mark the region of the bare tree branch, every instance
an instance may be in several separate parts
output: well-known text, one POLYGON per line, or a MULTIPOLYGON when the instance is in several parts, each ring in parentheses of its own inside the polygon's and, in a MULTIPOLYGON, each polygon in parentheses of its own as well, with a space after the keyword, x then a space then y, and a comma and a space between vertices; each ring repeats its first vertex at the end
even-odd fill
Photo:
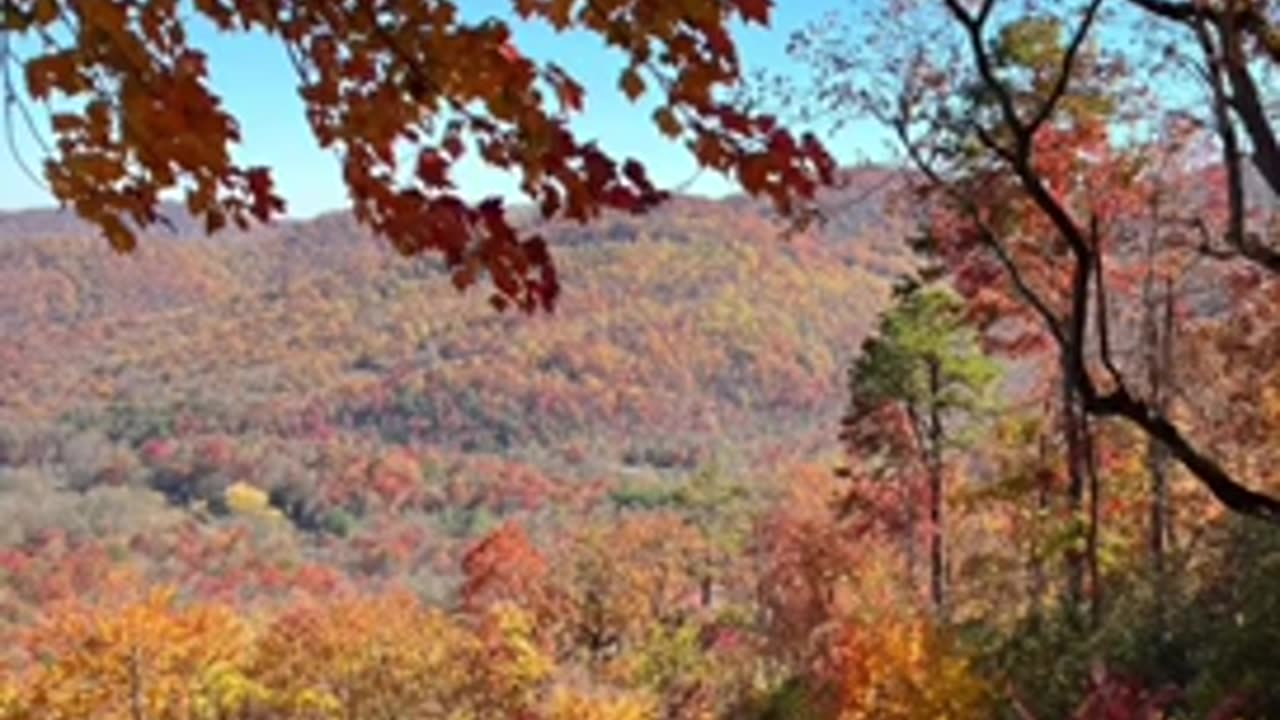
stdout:
POLYGON ((1202 13, 1207 12, 1199 3, 1191 2, 1175 2, 1171 0, 1128 0, 1133 4, 1138 6, 1147 11, 1166 19, 1182 22, 1200 17, 1202 13))
POLYGON ((1069 41, 1060 66, 1053 88, 1038 112, 1033 117, 1027 128, 1027 133, 1033 135, 1051 116, 1068 87, 1076 62, 1078 54, 1095 21, 1101 5, 1101 0, 1094 0, 1085 9, 1084 16, 1069 41))
POLYGON ((1101 361, 1116 385, 1121 388, 1125 387, 1125 378, 1114 361, 1110 337, 1109 304, 1107 298, 1104 268, 1104 254, 1099 248, 1099 234, 1096 214, 1091 219, 1091 234, 1094 240, 1095 251, 1094 253, 1095 323, 1098 336, 1099 354, 1101 361))

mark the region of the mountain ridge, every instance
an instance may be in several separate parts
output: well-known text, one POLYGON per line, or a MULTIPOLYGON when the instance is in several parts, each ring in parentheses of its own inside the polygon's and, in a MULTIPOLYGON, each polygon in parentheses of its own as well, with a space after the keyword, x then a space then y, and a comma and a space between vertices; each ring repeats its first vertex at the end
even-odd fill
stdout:
MULTIPOLYGON (((827 229, 784 241, 780 225, 756 204, 679 198, 652 215, 611 215, 592 225, 546 224, 565 281, 563 308, 550 318, 498 314, 485 303, 483 288, 458 294, 433 257, 406 258, 359 230, 349 214, 339 213, 246 234, 232 242, 140 242, 135 253, 121 257, 94 238, 48 235, 23 242, 0 243, 0 359, 0 416, 57 418, 67 414, 157 402, 194 408, 240 400, 283 416, 323 404, 330 414, 377 413, 367 394, 396 383, 395 374, 436 377, 441 366, 457 377, 439 385, 452 403, 482 385, 515 413, 536 425, 539 414, 526 407, 544 380, 600 416, 605 433, 624 434, 626 424, 591 396, 590 375, 640 394, 645 388, 682 387, 688 413, 732 417, 759 429, 752 402, 830 415, 840 403, 841 356, 852 352, 886 292, 889 278, 907 269, 909 262, 890 233, 865 229, 892 226, 878 207, 858 206, 838 222, 864 230, 844 238, 827 229), (475 378, 464 364, 485 359, 515 367, 536 380, 475 378), (600 368, 581 367, 576 357, 593 349, 602 353, 600 368), (682 364, 669 343, 685 342, 696 359, 682 364)), ((480 445, 494 446, 506 423, 475 406, 480 445)), ((676 422, 672 411, 651 409, 655 422, 676 422)), ((434 419, 436 436, 446 435, 447 413, 434 419)), ((614 397, 618 409, 643 403, 614 397)), ((880 182, 882 175, 870 174, 855 179, 880 182)))

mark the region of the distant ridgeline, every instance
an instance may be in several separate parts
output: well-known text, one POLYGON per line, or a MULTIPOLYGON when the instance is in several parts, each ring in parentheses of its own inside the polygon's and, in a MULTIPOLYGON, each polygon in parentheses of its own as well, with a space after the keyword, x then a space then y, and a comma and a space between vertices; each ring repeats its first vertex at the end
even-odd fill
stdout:
POLYGON ((177 207, 168 207, 176 231, 156 230, 129 256, 118 256, 67 213, 32 211, 0 215, 0 506, 11 546, 36 548, 58 535, 103 548, 141 543, 166 574, 182 574, 161 561, 170 542, 209 541, 246 523, 271 530, 247 537, 261 563, 301 567, 312 560, 358 575, 408 574, 433 587, 456 574, 458 548, 514 512, 554 526, 565 509, 608 508, 613 500, 665 504, 663 484, 711 468, 749 468, 762 477, 783 464, 833 450, 845 367, 882 306, 891 279, 909 268, 899 224, 886 209, 894 175, 872 168, 851 173, 849 188, 827 198, 828 223, 788 240, 766 211, 742 199, 678 198, 650 216, 611 216, 587 227, 555 225, 539 228, 555 244, 566 291, 554 317, 498 313, 484 302, 484 292, 457 293, 434 260, 402 258, 341 213, 208 238, 177 207), (375 549, 398 537, 394 559, 375 549))

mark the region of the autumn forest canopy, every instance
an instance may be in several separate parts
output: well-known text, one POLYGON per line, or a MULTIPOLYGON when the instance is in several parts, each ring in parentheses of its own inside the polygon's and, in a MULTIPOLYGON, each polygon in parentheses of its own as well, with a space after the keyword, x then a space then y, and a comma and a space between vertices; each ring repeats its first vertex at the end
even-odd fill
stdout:
POLYGON ((1280 7, 1268 0, 828 0, 829 13, 789 28, 784 0, 511 0, 477 16, 459 0, 0 0, 0 65, 5 143, 19 182, 37 183, 61 209, 0 213, 0 720, 767 719, 1247 720, 1280 717, 1280 371, 1280 234, 1280 7), (243 121, 223 98, 195 24, 271 42, 288 66, 313 144, 332 156, 350 208, 307 220, 291 219, 276 167, 246 161, 243 121), (604 86, 522 43, 528 28, 593 39, 619 69, 604 86), (628 101, 663 141, 658 149, 582 130, 594 96, 628 101), (742 192, 714 200, 654 178, 655 153, 681 154, 742 192), (463 187, 468 162, 511 177, 519 198, 463 187), (892 155, 865 159, 867 127, 892 140, 892 155), (751 62, 762 36, 788 57, 785 64, 751 62))

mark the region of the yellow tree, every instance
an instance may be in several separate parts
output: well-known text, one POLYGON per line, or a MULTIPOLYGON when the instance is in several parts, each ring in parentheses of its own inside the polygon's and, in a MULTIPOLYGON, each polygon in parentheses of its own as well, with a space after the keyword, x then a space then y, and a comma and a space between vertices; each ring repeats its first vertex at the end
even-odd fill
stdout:
POLYGON ((925 620, 900 617, 884 617, 873 623, 846 622, 832 633, 819 666, 833 692, 832 717, 845 720, 961 720, 965 718, 990 717, 994 710, 994 695, 960 652, 941 630, 925 620))
POLYGON ((10 691, 0 694, 0 707, 6 711, 5 720, 81 720, 88 717, 109 720, 200 720, 224 717, 248 698, 249 684, 240 671, 249 651, 251 638, 246 627, 229 608, 215 605, 180 605, 171 589, 155 589, 123 602, 96 605, 74 602, 52 610, 44 620, 27 634, 24 645, 32 657, 11 679, 10 691))
POLYGON ((649 698, 624 694, 605 695, 601 694, 591 694, 565 688, 559 688, 552 693, 546 705, 544 720, 655 720, 662 716, 654 702, 649 698))
POLYGON ((552 666, 530 639, 532 627, 520 614, 501 608, 491 611, 474 627, 463 626, 437 610, 424 607, 410 594, 393 593, 297 605, 276 618, 262 634, 251 670, 252 677, 271 691, 262 704, 272 718, 381 718, 426 717, 469 720, 487 717, 512 717, 533 707, 552 666))
POLYGON ((672 513, 649 513, 642 516, 626 518, 607 528, 595 526, 583 530, 561 549, 552 578, 553 614, 545 618, 546 623, 561 627, 562 651, 567 655, 583 653, 589 661, 603 661, 635 648, 657 628, 678 626, 701 609, 701 560, 705 555, 706 541, 694 528, 672 513), (626 553, 618 553, 617 548, 627 548, 626 553))

